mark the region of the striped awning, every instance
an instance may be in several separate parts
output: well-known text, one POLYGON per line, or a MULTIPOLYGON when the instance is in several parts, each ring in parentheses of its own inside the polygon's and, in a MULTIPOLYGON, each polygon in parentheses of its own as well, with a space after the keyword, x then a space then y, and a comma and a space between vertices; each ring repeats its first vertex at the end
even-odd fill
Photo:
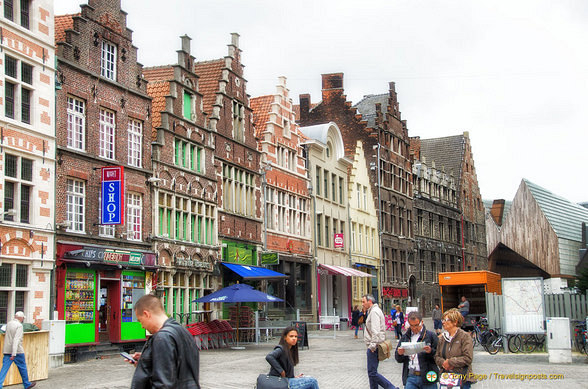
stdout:
POLYGON ((333 265, 319 264, 319 269, 325 269, 329 274, 342 275, 348 277, 370 277, 368 278, 376 277, 371 274, 360 271, 352 268, 333 265))

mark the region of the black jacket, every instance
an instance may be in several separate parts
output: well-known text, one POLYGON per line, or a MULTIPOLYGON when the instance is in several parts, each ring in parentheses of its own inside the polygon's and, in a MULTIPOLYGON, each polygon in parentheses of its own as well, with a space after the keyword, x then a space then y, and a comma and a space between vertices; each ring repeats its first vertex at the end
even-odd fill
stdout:
POLYGON ((359 310, 354 310, 356 311, 352 311, 352 319, 351 324, 354 326, 358 326, 360 317, 364 316, 363 312, 359 310))
POLYGON ((199 351, 191 334, 173 319, 168 319, 160 329, 148 339, 144 347, 132 380, 131 389, 169 388, 188 389, 200 389, 199 380, 199 351))
POLYGON ((288 354, 288 351, 284 349, 282 345, 277 345, 271 353, 269 353, 266 357, 267 362, 272 366, 268 375, 277 376, 281 376, 281 372, 285 370, 285 376, 288 378, 294 378, 294 366, 288 354))
MULTIPOLYGON (((421 374, 420 376, 423 383, 428 384, 431 383, 426 380, 426 376, 429 371, 434 371, 439 377, 439 370, 435 362, 435 358, 438 342, 438 337, 433 332, 426 330, 426 328, 423 324, 423 328, 420 336, 418 340, 430 344, 432 350, 430 353, 422 352, 418 353, 418 360, 421 374)), ((410 328, 402 335, 395 352, 395 357, 396 361, 403 364, 402 377, 403 385, 406 385, 409 368, 409 356, 398 354, 398 349, 402 342, 411 342, 411 338, 412 332, 410 328)))

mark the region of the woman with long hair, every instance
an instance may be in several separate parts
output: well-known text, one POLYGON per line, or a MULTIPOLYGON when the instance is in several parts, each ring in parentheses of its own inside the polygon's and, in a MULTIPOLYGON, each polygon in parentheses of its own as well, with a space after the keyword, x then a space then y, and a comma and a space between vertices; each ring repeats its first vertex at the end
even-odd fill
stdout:
POLYGON ((315 378, 301 374, 294 376, 294 367, 299 363, 298 342, 298 333, 295 327, 289 326, 283 330, 279 343, 272 352, 265 357, 271 367, 269 375, 288 378, 289 385, 290 389, 319 389, 317 380, 315 378))

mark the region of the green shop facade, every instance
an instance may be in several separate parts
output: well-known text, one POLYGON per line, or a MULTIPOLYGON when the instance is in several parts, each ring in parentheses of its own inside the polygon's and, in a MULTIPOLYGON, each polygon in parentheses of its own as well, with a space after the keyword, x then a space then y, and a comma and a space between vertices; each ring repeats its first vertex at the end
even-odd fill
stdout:
POLYGON ((133 307, 134 303, 145 294, 150 292, 156 276, 157 264, 155 252, 132 250, 124 250, 119 248, 75 243, 67 243, 57 242, 56 263, 56 305, 59 320, 66 320, 65 342, 67 347, 96 345, 100 343, 128 343, 146 340, 146 333, 137 319, 133 307))

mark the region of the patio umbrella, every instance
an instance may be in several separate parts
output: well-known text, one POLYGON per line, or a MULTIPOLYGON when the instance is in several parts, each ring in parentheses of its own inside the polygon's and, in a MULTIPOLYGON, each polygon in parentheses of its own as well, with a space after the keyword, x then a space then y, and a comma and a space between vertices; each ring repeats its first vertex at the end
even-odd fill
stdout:
POLYGON ((240 308, 240 302, 278 302, 283 301, 282 299, 275 297, 254 289, 252 286, 245 284, 241 284, 237 283, 229 286, 208 295, 192 301, 192 302, 205 303, 237 303, 237 341, 239 341, 239 330, 240 308))

